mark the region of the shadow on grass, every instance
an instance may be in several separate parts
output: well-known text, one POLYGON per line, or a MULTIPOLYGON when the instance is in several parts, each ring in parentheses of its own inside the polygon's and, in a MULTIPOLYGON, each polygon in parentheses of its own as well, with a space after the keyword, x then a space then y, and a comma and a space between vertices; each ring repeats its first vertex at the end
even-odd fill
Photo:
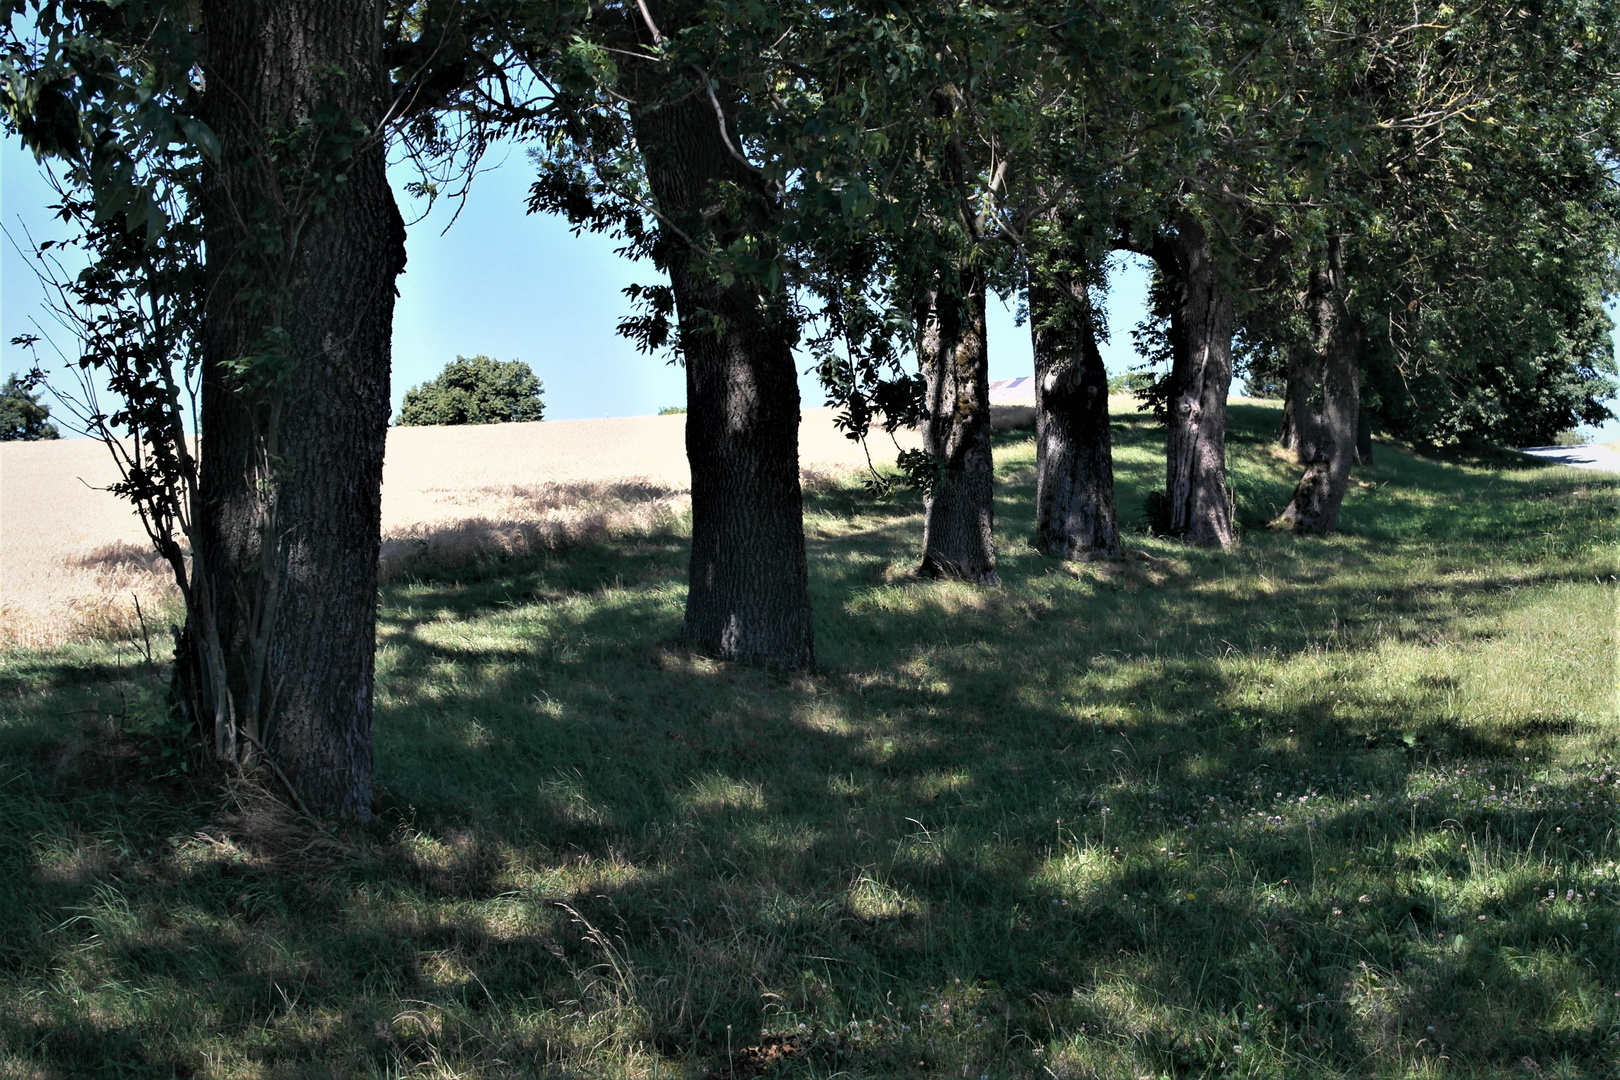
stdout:
MULTIPOLYGON (((1592 1075, 1613 1064, 1620 952, 1613 866, 1618 772, 1562 760, 1600 721, 1583 702, 1531 695, 1486 718, 1458 708, 1468 656, 1509 646, 1509 616, 1551 589, 1596 589, 1616 486, 1541 473, 1470 470, 1385 448, 1346 506, 1345 536, 1308 541, 1251 529, 1237 553, 1199 552, 1137 534, 1121 564, 1060 567, 1029 552, 1032 456, 1027 439, 1000 435, 1002 590, 913 581, 918 499, 823 485, 806 494, 822 673, 790 678, 733 668, 671 648, 684 598, 685 539, 670 533, 421 577, 384 590, 376 736, 386 808, 345 866, 306 868, 194 836, 214 811, 124 774, 80 776, 60 755, 62 717, 130 672, 111 656, 10 659, 0 808, 11 827, 0 848, 4 911, 22 913, 0 930, 0 1046, 15 1059, 69 1075, 205 1075, 232 1061, 270 1075, 664 1075, 690 1065, 732 1075, 973 1076, 1494 1075, 1534 1062, 1543 1075, 1592 1075)), ((1234 485, 1253 519, 1290 491, 1294 470, 1266 442, 1274 410, 1234 407, 1234 485)), ((1116 424, 1121 509, 1139 504, 1157 479, 1158 434, 1145 417, 1116 424)))

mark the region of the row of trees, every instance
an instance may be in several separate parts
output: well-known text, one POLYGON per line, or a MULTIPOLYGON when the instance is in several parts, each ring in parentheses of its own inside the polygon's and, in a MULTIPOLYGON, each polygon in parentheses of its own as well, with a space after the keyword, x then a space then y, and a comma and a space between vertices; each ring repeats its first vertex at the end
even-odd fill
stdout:
POLYGON ((722 657, 796 670, 815 664, 796 444, 800 406, 793 350, 808 348, 851 436, 920 424, 925 446, 899 463, 926 495, 922 574, 996 582, 984 308, 989 288, 1026 297, 1037 372, 1038 548, 1057 558, 1118 553, 1099 295, 1109 252, 1131 249, 1153 260, 1157 322, 1144 336, 1168 368, 1148 393, 1168 425, 1163 527, 1191 543, 1225 548, 1236 540, 1225 470, 1225 411, 1235 354, 1287 390, 1287 432, 1303 471, 1285 518, 1301 533, 1332 530, 1369 414, 1394 433, 1433 442, 1554 430, 1597 417, 1611 389, 1601 301, 1612 284, 1620 223, 1614 156, 1620 141, 1620 13, 1603 0, 1488 1, 1466 11, 1432 0, 1240 0, 1236 4, 910 0, 871 5, 717 0, 198 0, 7 0, 4 101, 10 126, 59 170, 63 217, 78 224, 91 269, 60 284, 88 368, 102 369, 121 404, 91 418, 124 458, 125 483, 187 596, 175 697, 232 766, 266 761, 316 813, 367 815, 378 506, 394 278, 403 268, 403 228, 383 171, 390 144, 421 166, 420 194, 450 193, 497 137, 524 141, 537 171, 529 206, 617 236, 666 276, 629 292, 639 308, 621 327, 647 349, 673 348, 685 364, 694 523, 684 641, 722 657), (187 397, 197 398, 208 451, 198 456, 180 417, 187 397))

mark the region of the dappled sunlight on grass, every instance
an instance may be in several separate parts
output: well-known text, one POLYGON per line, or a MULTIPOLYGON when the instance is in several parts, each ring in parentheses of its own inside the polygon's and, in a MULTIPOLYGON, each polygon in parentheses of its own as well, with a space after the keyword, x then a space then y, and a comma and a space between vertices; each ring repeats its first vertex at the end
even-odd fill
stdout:
POLYGON ((181 777, 154 783, 108 721, 143 676, 127 644, 3 656, 0 902, 20 916, 0 931, 0 1062, 19 1075, 490 1076, 1081 1077, 1602 1076, 1620 1056, 1620 896, 1613 529, 1620 481, 1505 460, 1432 460, 1383 443, 1346 503, 1343 536, 1308 540, 1269 530, 1298 473, 1270 444, 1278 411, 1249 403, 1233 407, 1232 481, 1245 534, 1236 552, 1201 552, 1146 534, 1141 505, 1163 474, 1161 434, 1144 415, 1118 417, 1115 442, 1124 560, 1058 565, 1032 552, 1033 449, 1025 434, 998 433, 1000 590, 915 580, 921 500, 827 480, 806 489, 820 673, 788 677, 734 667, 678 649, 686 552, 678 524, 516 559, 421 571, 384 589, 376 728, 382 813, 306 862, 229 838, 181 777))

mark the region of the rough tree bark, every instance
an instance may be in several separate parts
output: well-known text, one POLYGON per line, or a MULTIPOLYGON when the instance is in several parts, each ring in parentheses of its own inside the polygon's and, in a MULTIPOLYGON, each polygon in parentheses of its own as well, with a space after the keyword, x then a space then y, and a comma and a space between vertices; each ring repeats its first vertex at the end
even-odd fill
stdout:
POLYGON ((1360 426, 1360 336, 1358 323, 1346 308, 1347 297, 1341 237, 1329 238, 1323 271, 1323 302, 1320 312, 1319 340, 1321 344, 1321 412, 1316 422, 1319 441, 1282 519, 1298 533, 1327 534, 1334 529, 1357 455, 1360 426))
POLYGON ((918 358, 926 386, 928 415, 925 431, 925 449, 938 464, 938 472, 925 498, 924 553, 918 572, 920 576, 961 580, 984 585, 998 585, 993 544, 993 470, 985 322, 985 283, 982 273, 969 267, 960 269, 956 289, 931 291, 919 316, 918 358))
MULTIPOLYGON (((800 401, 792 350, 798 332, 783 295, 769 293, 742 273, 727 280, 708 256, 675 234, 677 227, 689 237, 706 236, 721 250, 776 212, 758 174, 740 157, 726 92, 700 72, 669 70, 649 64, 632 66, 637 104, 630 113, 660 215, 668 225, 660 242, 659 260, 669 273, 676 305, 687 384, 686 444, 692 475, 693 527, 689 588, 681 639, 690 647, 719 657, 788 670, 813 668, 814 654, 798 456, 800 401)), ((653 28, 673 33, 687 14, 682 4, 654 4, 636 32, 644 44, 652 44, 653 28)))
POLYGON ((1169 334, 1172 349, 1166 489, 1169 532, 1195 545, 1228 548, 1235 542, 1225 463, 1226 403, 1232 376, 1231 346, 1234 300, 1211 251, 1206 232, 1191 214, 1182 214, 1173 233, 1155 241, 1150 255, 1177 287, 1169 334))
POLYGON ((1284 416, 1278 442, 1293 453, 1299 463, 1307 463, 1314 458, 1320 439, 1318 416, 1314 402, 1320 392, 1321 375, 1320 354, 1314 349, 1300 342, 1289 348, 1285 378, 1284 416))
POLYGON ((1333 302, 1331 286, 1324 271, 1319 267, 1311 272, 1306 299, 1306 312, 1311 334, 1309 342, 1295 342, 1290 346, 1287 359, 1284 418, 1280 441, 1284 448, 1292 451, 1300 464, 1308 464, 1316 458, 1322 439, 1320 410, 1326 335, 1333 321, 1333 302))
POLYGON ((269 756, 308 808, 322 816, 368 818, 373 798, 372 706, 381 480, 387 418, 394 282, 405 262, 404 228, 385 175, 385 148, 376 130, 388 102, 381 48, 383 4, 332 0, 204 0, 206 117, 222 152, 204 180, 204 230, 210 286, 205 316, 198 556, 206 566, 226 657, 227 685, 241 733, 269 756))
POLYGON ((1095 321, 1086 284, 1070 278, 1054 281, 1037 272, 1031 274, 1028 293, 1036 386, 1037 506, 1036 547, 1042 554, 1063 559, 1091 559, 1116 557, 1121 549, 1116 519, 1109 421, 1107 375, 1097 342, 1095 321))

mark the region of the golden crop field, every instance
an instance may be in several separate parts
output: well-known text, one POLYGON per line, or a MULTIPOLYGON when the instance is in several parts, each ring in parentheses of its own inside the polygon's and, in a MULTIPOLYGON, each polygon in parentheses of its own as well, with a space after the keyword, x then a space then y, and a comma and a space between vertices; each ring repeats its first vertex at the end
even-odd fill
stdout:
MULTIPOLYGON (((518 553, 607 532, 636 531, 689 508, 689 474, 684 445, 684 415, 446 427, 393 428, 389 432, 383 491, 383 578, 411 561, 457 562, 495 552, 518 553)), ((104 490, 118 477, 108 450, 93 440, 0 443, 0 646, 44 647, 126 631, 137 623, 136 602, 148 614, 177 602, 177 591, 128 504, 104 490)), ((800 433, 801 468, 810 476, 843 474, 866 466, 863 450, 836 430, 830 409, 806 410, 800 433)), ((872 441, 873 459, 880 466, 893 460, 894 448, 881 435, 872 441)), ((900 433, 902 445, 917 446, 916 434, 900 433)))

